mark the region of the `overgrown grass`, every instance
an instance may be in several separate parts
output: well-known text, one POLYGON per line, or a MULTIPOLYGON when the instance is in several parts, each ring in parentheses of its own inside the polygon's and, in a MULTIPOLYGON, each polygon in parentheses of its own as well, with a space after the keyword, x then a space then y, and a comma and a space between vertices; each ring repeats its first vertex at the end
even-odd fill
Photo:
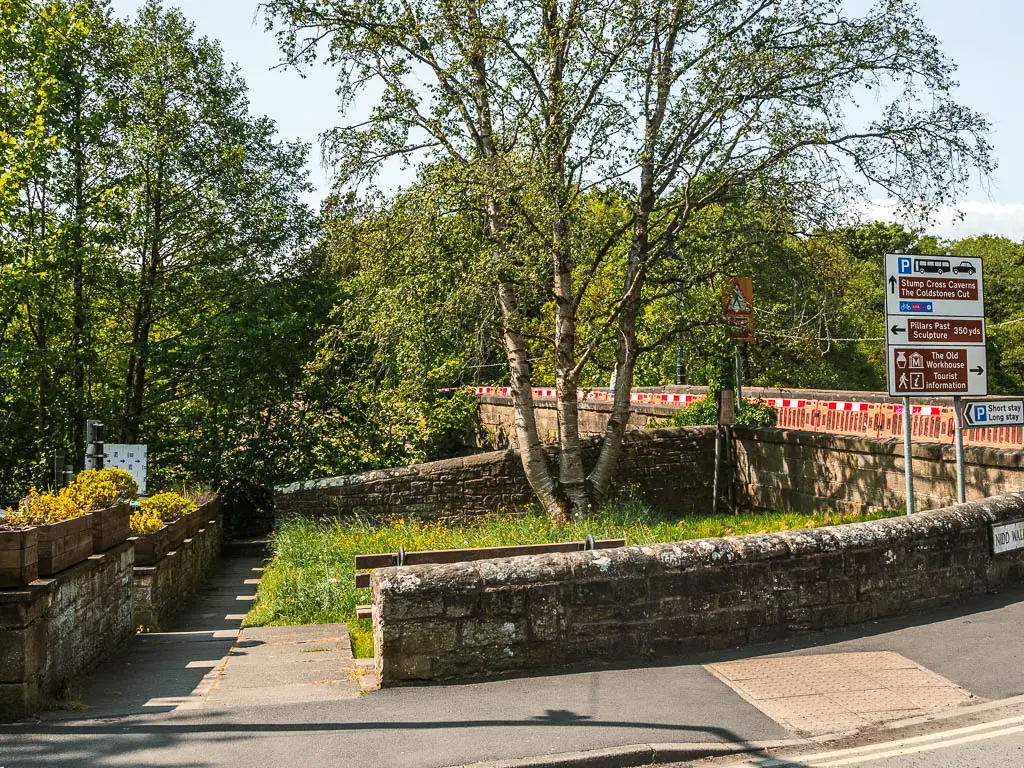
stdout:
POLYGON ((372 657, 371 621, 355 619, 355 606, 369 602, 369 589, 355 589, 354 556, 360 554, 396 552, 400 545, 408 551, 540 543, 583 540, 589 532, 599 539, 625 538, 629 545, 777 531, 847 523, 891 516, 895 511, 881 511, 862 516, 832 512, 812 515, 774 513, 664 519, 639 502, 628 501, 610 505, 597 516, 559 526, 540 513, 491 517, 457 527, 398 518, 382 523, 347 522, 319 523, 299 518, 285 523, 273 538, 274 559, 266 566, 254 606, 246 618, 246 626, 348 623, 357 657, 372 657))

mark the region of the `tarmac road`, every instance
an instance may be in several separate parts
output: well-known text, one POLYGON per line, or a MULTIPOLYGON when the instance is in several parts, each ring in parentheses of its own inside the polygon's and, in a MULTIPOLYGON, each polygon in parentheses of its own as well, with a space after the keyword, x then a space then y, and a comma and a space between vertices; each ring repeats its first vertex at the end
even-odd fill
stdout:
POLYGON ((929 724, 887 730, 867 736, 853 737, 834 747, 806 747, 762 753, 746 758, 723 758, 708 762, 676 764, 676 768, 841 768, 1011 768, 1024 765, 1024 701, 1018 696, 1014 705, 992 708, 992 704, 955 713, 929 724))
MULTIPOLYGON (((218 688, 197 696, 237 627, 240 597, 253 589, 245 564, 227 562, 224 582, 199 598, 202 611, 185 617, 181 631, 162 638, 140 637, 132 648, 90 677, 81 701, 89 710, 47 713, 40 720, 0 727, 0 766, 4 768, 106 766, 184 766, 426 768, 533 759, 533 766, 545 765, 551 755, 576 753, 577 767, 603 764, 583 753, 619 747, 617 765, 635 765, 661 748, 635 745, 696 744, 728 751, 795 741, 795 737, 703 668, 707 664, 757 656, 879 651, 896 652, 966 688, 981 699, 995 700, 1024 695, 1020 626, 1024 625, 1024 587, 980 597, 966 606, 864 625, 839 633, 809 635, 791 642, 687 657, 654 666, 590 669, 470 684, 393 689, 361 695, 344 686, 319 685, 307 679, 290 684, 287 670, 300 668, 296 655, 269 653, 265 676, 250 656, 245 674, 232 678, 255 687, 252 697, 218 698, 218 688)), ((1024 766, 1024 711, 996 717, 987 703, 986 718, 1021 717, 1020 721, 971 733, 972 741, 945 740, 940 748, 907 752, 903 746, 830 758, 828 765, 931 766, 1024 766)), ((852 745, 803 745, 800 754, 818 754, 852 745)), ((231 652, 248 656, 259 650, 240 642, 231 652)), ((777 757, 760 750, 760 764, 777 757)), ((232 679, 231 660, 223 679, 232 679)), ((985 724, 975 716, 969 726, 985 724)))

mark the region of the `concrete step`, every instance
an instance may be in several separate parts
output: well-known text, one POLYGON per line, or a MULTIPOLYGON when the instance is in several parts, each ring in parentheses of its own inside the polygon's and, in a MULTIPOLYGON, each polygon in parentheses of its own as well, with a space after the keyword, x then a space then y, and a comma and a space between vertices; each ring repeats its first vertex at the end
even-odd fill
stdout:
POLYGON ((222 548, 222 556, 226 558, 245 558, 254 557, 269 558, 271 553, 271 541, 269 537, 258 537, 254 538, 225 541, 222 548))

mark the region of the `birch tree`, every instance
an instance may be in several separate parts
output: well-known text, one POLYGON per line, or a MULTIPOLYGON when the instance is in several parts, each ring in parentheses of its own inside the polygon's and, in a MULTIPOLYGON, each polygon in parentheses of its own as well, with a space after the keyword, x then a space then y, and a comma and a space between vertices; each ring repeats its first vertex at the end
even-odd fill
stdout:
POLYGON ((268 0, 263 7, 288 62, 302 67, 322 57, 338 70, 342 114, 363 113, 325 136, 325 155, 337 169, 339 186, 363 190, 404 162, 421 169, 443 161, 450 172, 431 177, 475 204, 484 232, 478 257, 489 265, 515 404, 517 437, 525 472, 541 504, 556 518, 585 514, 612 494, 629 414, 629 396, 640 348, 636 324, 645 303, 674 289, 650 284, 651 274, 672 259, 678 240, 702 210, 744 196, 787 208, 818 225, 837 219, 856 199, 882 194, 921 214, 956 197, 975 169, 984 175, 993 167, 985 118, 953 100, 953 67, 908 1, 880 0, 860 17, 845 13, 841 0, 498 0, 268 0), (553 307, 553 331, 545 340, 554 359, 559 421, 558 466, 545 462, 533 411, 528 302, 541 289, 553 307), (581 375, 607 340, 614 338, 616 395, 598 459, 589 472, 583 465, 576 394, 581 375), (629 214, 599 239, 579 228, 580 208, 592 190, 612 190, 629 201, 629 214), (596 305, 591 294, 613 259, 621 264, 621 283, 614 296, 603 299, 604 314, 581 334, 580 307, 596 305))

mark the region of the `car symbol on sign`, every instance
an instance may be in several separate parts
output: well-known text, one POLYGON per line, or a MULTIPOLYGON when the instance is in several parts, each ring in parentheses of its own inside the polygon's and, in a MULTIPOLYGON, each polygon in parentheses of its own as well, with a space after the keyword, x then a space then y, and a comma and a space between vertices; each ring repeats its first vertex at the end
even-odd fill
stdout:
POLYGON ((954 274, 968 274, 972 275, 976 274, 976 268, 970 263, 966 261, 962 261, 959 265, 955 266, 952 270, 954 274))

